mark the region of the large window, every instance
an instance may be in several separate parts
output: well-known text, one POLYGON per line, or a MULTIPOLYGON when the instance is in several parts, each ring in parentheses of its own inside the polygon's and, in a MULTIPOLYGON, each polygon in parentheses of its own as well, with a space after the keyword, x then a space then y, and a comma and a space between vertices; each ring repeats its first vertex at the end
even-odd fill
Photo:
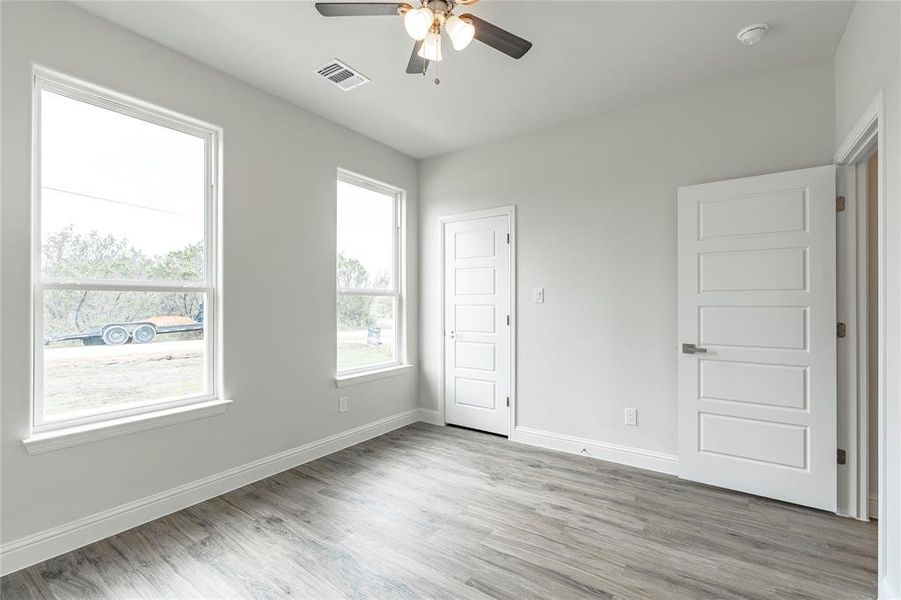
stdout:
POLYGON ((42 74, 34 75, 35 157, 33 276, 34 370, 33 391, 35 432, 117 418, 212 399, 216 394, 215 318, 217 305, 215 167, 217 133, 210 127, 82 85, 42 74))
POLYGON ((401 322, 402 300, 400 275, 401 219, 402 191, 344 172, 339 172, 337 189, 337 373, 347 375, 386 368, 402 363, 401 322))

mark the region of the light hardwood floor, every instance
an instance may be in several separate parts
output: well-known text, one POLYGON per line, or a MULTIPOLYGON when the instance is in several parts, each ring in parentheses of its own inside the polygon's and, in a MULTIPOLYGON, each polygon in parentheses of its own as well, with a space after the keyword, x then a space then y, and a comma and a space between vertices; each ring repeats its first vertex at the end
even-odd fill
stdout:
POLYGON ((49 598, 494 598, 751 599, 851 599, 875 597, 876 525, 582 457, 541 450, 470 430, 415 424, 2 578, 2 599, 49 598))

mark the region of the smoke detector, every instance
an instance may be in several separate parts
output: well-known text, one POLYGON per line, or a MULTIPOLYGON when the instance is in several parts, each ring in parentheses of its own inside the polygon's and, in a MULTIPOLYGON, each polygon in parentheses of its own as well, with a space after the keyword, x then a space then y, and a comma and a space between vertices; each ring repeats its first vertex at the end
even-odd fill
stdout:
POLYGON ((737 39, 744 45, 754 45, 760 41, 769 30, 770 26, 765 23, 758 23, 746 27, 740 30, 737 34, 737 39))

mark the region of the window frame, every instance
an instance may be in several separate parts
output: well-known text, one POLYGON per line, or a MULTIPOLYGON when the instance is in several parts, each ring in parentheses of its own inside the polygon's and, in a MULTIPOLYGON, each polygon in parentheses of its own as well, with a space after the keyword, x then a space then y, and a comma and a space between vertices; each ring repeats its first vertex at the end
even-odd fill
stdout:
MULTIPOLYGON (((404 233, 405 229, 405 202, 406 192, 402 189, 339 167, 337 171, 336 184, 340 182, 370 190, 394 198, 394 222, 392 274, 392 288, 385 289, 338 288, 336 275, 336 307, 338 297, 345 295, 390 297, 394 299, 394 317, 395 321, 394 334, 394 360, 356 368, 339 370, 337 364, 338 355, 337 348, 337 314, 335 320, 336 328, 335 379, 351 378, 379 372, 406 365, 405 322, 405 279, 404 275, 405 259, 404 233)), ((337 215, 336 216, 336 241, 338 228, 337 215)), ((337 184, 335 200, 337 212, 337 184)))
POLYGON ((221 279, 219 213, 221 209, 220 172, 222 129, 180 114, 35 65, 32 72, 32 170, 30 267, 31 323, 30 423, 32 435, 106 423, 137 416, 218 400, 222 389, 221 378, 220 311, 221 279), (45 277, 42 270, 42 209, 41 146, 42 109, 41 96, 45 91, 200 138, 204 141, 204 275, 201 281, 190 283, 170 281, 45 277), (99 409, 74 416, 48 420, 44 418, 43 377, 44 348, 43 337, 44 292, 56 289, 149 292, 194 292, 204 294, 204 369, 205 393, 175 398, 132 402, 110 409, 99 409))

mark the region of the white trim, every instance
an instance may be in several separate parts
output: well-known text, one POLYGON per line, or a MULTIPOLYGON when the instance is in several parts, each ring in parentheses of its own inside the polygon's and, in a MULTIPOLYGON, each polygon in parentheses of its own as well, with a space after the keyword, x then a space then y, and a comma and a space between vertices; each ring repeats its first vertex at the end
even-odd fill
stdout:
POLYGON ((891 584, 888 578, 886 577, 881 579, 878 585, 878 600, 901 600, 901 591, 893 590, 891 588, 891 584))
POLYGON ((878 515, 878 493, 868 493, 868 502, 867 509, 868 515, 878 515))
POLYGON ((869 150, 874 139, 878 137, 882 127, 881 118, 884 113, 884 99, 882 90, 880 90, 848 135, 836 151, 834 158, 835 163, 841 165, 850 165, 860 161, 869 150))
POLYGON ((115 280, 104 281, 100 280, 85 280, 77 281, 54 278, 43 278, 41 284, 42 289, 69 289, 95 291, 120 291, 161 292, 184 292, 207 293, 209 288, 204 285, 187 284, 176 282, 167 283, 167 282, 115 280))
POLYGON ((386 368, 373 370, 352 374, 345 374, 339 375, 334 378, 335 386, 339 388, 360 384, 376 380, 393 377, 405 374, 409 372, 413 369, 413 365, 407 364, 405 365, 396 365, 386 368))
POLYGON ((420 415, 420 421, 434 425, 441 426, 445 426, 446 424, 442 414, 438 410, 421 408, 419 409, 420 415))
POLYGON ((146 412, 121 418, 54 430, 43 433, 37 433, 21 441, 29 454, 33 455, 119 437, 133 433, 162 427, 222 413, 226 411, 232 400, 215 399, 200 403, 194 402, 190 404, 151 412, 146 412))
POLYGON ((446 424, 445 397, 445 303, 445 225, 449 223, 501 216, 508 216, 510 229, 510 249, 509 253, 510 295, 509 301, 510 321, 510 410, 509 432, 511 436, 516 428, 516 333, 518 324, 516 312, 517 289, 516 284, 516 205, 505 206, 440 217, 440 267, 439 271, 440 283, 440 311, 439 318, 440 362, 441 360, 438 399, 438 411, 441 424, 446 424))
POLYGON ((412 409, 294 448, 143 498, 7 543, 0 548, 0 575, 5 575, 42 561, 97 541, 233 490, 413 423, 419 421, 420 409, 412 409))
POLYGON ((853 396, 856 401, 857 417, 856 438, 856 452, 857 486, 850 491, 857 496, 857 519, 868 520, 870 516, 878 513, 869 510, 869 462, 870 458, 869 421, 870 380, 869 371, 869 326, 868 322, 869 278, 869 241, 868 230, 869 218, 868 161, 873 151, 867 153, 866 157, 851 168, 854 172, 855 215, 849 214, 849 220, 856 218, 856 247, 852 251, 853 265, 856 269, 856 289, 851 291, 856 294, 855 305, 857 313, 851 317, 856 323, 856 352, 852 352, 852 358, 856 358, 856 366, 857 389, 853 396))
POLYGON ((847 323, 846 337, 837 344, 838 428, 837 447, 846 449, 848 457, 847 463, 837 469, 837 514, 861 520, 867 520, 868 460, 868 413, 869 379, 867 366, 868 358, 867 288, 868 269, 867 202, 866 159, 852 166, 839 165, 836 170, 837 195, 843 195, 846 201, 845 210, 836 215, 837 283, 836 304, 838 321, 847 323))
MULTIPOLYGON (((885 90, 880 90, 836 152, 835 163, 841 165, 852 165, 864 159, 871 150, 875 137, 878 155, 877 164, 878 173, 877 220, 879 228, 878 239, 878 318, 879 327, 877 360, 878 364, 878 499, 878 573, 880 581, 880 598, 883 598, 882 585, 888 585, 887 557, 888 545, 885 512, 885 495, 887 474, 885 445, 888 428, 885 407, 886 381, 886 341, 888 334, 886 319, 886 301, 887 297, 886 274, 886 241, 887 230, 885 205, 886 177, 885 142, 885 90)), ((868 493, 868 490, 858 490, 859 494, 868 493)))
MULTIPOLYGON (((199 120, 39 66, 32 67, 32 115, 30 231, 30 371, 29 375, 30 433, 26 447, 41 448, 48 444, 35 442, 45 438, 72 439, 73 431, 78 431, 76 438, 83 437, 84 426, 111 424, 110 431, 122 431, 121 422, 132 415, 145 414, 152 418, 190 403, 203 410, 222 393, 220 288, 221 270, 221 231, 219 214, 222 204, 220 164, 222 129, 199 120), (41 95, 45 91, 198 138, 204 141, 204 280, 195 282, 179 282, 79 279, 70 282, 65 278, 43 277, 41 266, 41 213, 42 191, 40 167, 42 114, 41 95), (194 292, 204 295, 205 390, 202 394, 176 399, 160 399, 65 416, 56 420, 45 420, 43 406, 43 300, 45 289, 126 290, 145 292, 194 292), (61 436, 42 436, 60 430, 61 436)), ((88 426, 91 431, 102 429, 88 426)))
POLYGON ((540 447, 584 456, 672 475, 678 475, 678 456, 671 454, 615 444, 522 427, 516 427, 510 437, 512 441, 540 447))
MULTIPOLYGON (((342 387, 341 381, 369 374, 377 374, 395 368, 402 368, 406 366, 407 356, 406 264, 406 190, 351 171, 337 167, 337 182, 357 186, 387 196, 394 196, 394 217, 395 229, 393 239, 393 258, 392 289, 375 290, 352 288, 336 288, 336 298, 345 295, 394 297, 394 359, 380 364, 342 370, 338 370, 336 364, 336 387, 342 387)), ((382 378, 377 376, 373 379, 382 378)))
POLYGON ((440 222, 443 224, 464 221, 501 216, 507 216, 515 214, 516 207, 514 204, 505 206, 445 216, 441 217, 440 222))
POLYGON ((32 68, 33 77, 41 80, 41 88, 78 100, 169 128, 200 137, 205 137, 210 130, 220 131, 219 127, 205 121, 183 114, 99 85, 94 84, 49 68, 35 64, 32 68))
POLYGON ((394 297, 398 295, 398 292, 391 290, 372 290, 364 289, 342 288, 337 289, 337 293, 342 295, 373 296, 394 297))

